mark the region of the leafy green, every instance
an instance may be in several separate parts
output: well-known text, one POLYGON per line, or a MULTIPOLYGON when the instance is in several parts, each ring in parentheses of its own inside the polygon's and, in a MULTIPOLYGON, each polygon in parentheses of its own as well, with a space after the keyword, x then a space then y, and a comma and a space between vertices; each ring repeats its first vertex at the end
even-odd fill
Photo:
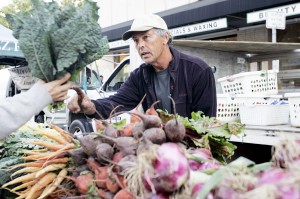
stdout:
POLYGON ((13 156, 9 156, 11 157, 7 157, 0 159, 0 186, 1 186, 7 182, 9 179, 10 181, 10 175, 17 170, 15 169, 8 169, 8 167, 22 162, 22 159, 19 157, 13 156))
POLYGON ((22 51, 34 76, 48 82, 59 78, 67 72, 71 73, 71 80, 75 80, 77 75, 85 66, 102 57, 108 50, 108 43, 107 38, 101 36, 101 28, 98 23, 99 17, 97 3, 88 0, 84 1, 82 5, 77 7, 70 3, 63 7, 59 7, 58 3, 54 1, 48 3, 38 0, 31 0, 33 6, 31 10, 18 12, 16 15, 6 14, 6 18, 12 28, 14 36, 19 40, 19 44, 22 51))
POLYGON ((30 144, 33 143, 31 142, 38 139, 41 140, 46 140, 47 138, 39 135, 30 133, 26 131, 24 131, 18 130, 18 131, 5 137, 2 141, 2 147, 1 145, 2 151, 1 157, 14 156, 19 156, 23 155, 24 148, 25 149, 32 150, 42 148, 39 146, 34 144, 30 144))
MULTIPOLYGON (((222 162, 226 162, 226 158, 231 158, 234 152, 237 147, 229 141, 232 135, 238 135, 243 133, 245 125, 241 124, 240 122, 224 123, 221 122, 215 118, 206 116, 200 111, 196 112, 192 112, 191 117, 192 118, 177 116, 178 120, 186 127, 187 131, 187 139, 191 142, 189 145, 193 146, 206 148, 210 150, 216 159, 222 162)), ((159 114, 165 124, 169 120, 174 118, 175 116, 171 114, 167 113, 162 110, 158 110, 159 114)))

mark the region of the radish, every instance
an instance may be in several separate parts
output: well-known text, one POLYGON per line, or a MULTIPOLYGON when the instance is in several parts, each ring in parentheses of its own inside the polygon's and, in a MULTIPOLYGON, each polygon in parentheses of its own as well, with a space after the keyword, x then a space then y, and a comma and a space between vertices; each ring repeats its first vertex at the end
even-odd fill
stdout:
POLYGON ((132 137, 121 137, 113 138, 102 134, 98 134, 99 137, 105 138, 105 140, 108 140, 114 143, 115 143, 117 149, 120 151, 124 152, 126 154, 136 154, 136 150, 138 147, 138 140, 132 137))
POLYGON ((164 127, 166 135, 169 141, 174 142, 179 142, 183 140, 186 134, 186 130, 184 125, 179 121, 178 121, 175 107, 175 103, 173 99, 170 97, 169 97, 171 100, 173 104, 173 107, 175 115, 175 119, 172 119, 167 122, 164 127))

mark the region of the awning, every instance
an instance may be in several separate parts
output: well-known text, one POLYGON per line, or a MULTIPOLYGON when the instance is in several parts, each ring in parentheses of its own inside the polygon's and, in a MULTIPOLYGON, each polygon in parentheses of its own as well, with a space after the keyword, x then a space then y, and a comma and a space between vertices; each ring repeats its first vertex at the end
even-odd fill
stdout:
POLYGON ((275 43, 269 42, 265 42, 243 41, 217 41, 195 40, 173 40, 173 42, 172 42, 174 46, 181 46, 192 47, 210 50, 213 50, 229 52, 234 52, 244 54, 271 54, 289 52, 297 50, 300 50, 300 43, 285 43, 279 42, 275 43))
POLYGON ((18 40, 13 37, 12 30, 9 29, 1 25, 0 26, 0 64, 3 65, 19 65, 20 63, 24 63, 25 59, 23 54, 19 47, 18 42, 18 40))

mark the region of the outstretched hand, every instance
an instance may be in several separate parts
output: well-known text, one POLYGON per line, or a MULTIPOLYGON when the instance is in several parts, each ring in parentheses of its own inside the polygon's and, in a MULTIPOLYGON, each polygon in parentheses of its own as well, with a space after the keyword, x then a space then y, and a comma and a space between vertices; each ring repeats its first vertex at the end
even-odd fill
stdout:
POLYGON ((67 80, 71 79, 69 78, 72 76, 68 73, 60 79, 56 80, 46 83, 44 81, 40 80, 38 83, 42 84, 42 86, 44 86, 51 96, 53 101, 54 102, 59 101, 63 101, 68 98, 67 94, 72 85, 72 82, 67 80))
POLYGON ((95 105, 94 104, 82 90, 77 86, 73 86, 72 89, 76 91, 76 93, 70 101, 67 106, 70 111, 74 113, 82 113, 90 115, 95 113, 96 111, 95 105))

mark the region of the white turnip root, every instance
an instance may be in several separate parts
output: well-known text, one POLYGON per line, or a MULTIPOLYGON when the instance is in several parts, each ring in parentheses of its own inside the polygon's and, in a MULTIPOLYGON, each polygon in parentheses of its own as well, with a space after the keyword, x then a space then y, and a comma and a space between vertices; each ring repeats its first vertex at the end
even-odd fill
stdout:
POLYGON ((166 142, 166 135, 165 131, 161 128, 148 128, 150 129, 146 129, 143 133, 143 137, 147 138, 150 141, 155 144, 161 144, 166 142))
POLYGON ((173 99, 170 97, 169 97, 171 100, 173 104, 173 108, 175 113, 175 119, 172 119, 167 122, 164 127, 165 132, 167 137, 169 141, 174 142, 179 142, 183 140, 186 134, 186 130, 184 125, 179 121, 178 121, 175 107, 175 103, 173 99))
POLYGON ((99 144, 96 148, 96 153, 97 159, 101 162, 107 162, 107 160, 111 160, 113 156, 114 152, 114 150, 112 146, 106 143, 103 143, 99 144))
POLYGON ((132 137, 120 137, 114 138, 101 134, 98 135, 98 136, 105 139, 110 141, 114 143, 117 149, 122 152, 129 155, 130 154, 136 154, 136 150, 138 147, 139 141, 132 137))
POLYGON ((153 144, 148 150, 142 153, 137 156, 138 160, 135 168, 131 168, 131 170, 126 170, 124 173, 125 179, 127 182, 129 190, 143 198, 146 196, 148 191, 151 191, 153 194, 161 192, 164 193, 172 193, 177 191, 187 183, 189 178, 189 170, 190 172, 188 161, 182 149, 175 143, 169 143, 163 143, 161 146, 153 144))

